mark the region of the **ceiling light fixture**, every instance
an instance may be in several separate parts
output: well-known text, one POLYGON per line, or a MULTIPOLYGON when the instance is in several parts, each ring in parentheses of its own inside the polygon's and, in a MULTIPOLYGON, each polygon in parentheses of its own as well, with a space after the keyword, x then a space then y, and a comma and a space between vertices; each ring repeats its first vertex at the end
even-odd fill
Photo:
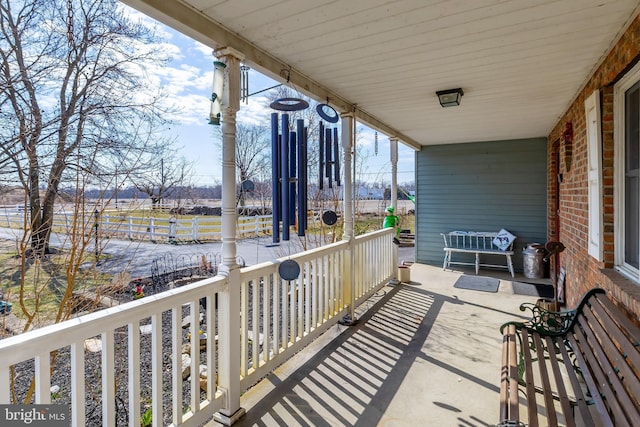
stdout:
POLYGON ((460 105, 461 97, 465 94, 461 88, 457 88, 455 89, 449 89, 435 92, 436 94, 442 107, 447 107, 458 106, 460 105))

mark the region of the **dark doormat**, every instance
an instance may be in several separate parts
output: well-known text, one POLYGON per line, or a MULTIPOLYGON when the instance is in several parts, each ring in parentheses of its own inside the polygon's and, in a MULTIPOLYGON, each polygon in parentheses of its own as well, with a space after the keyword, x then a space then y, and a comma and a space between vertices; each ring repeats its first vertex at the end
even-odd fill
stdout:
POLYGON ((538 284, 519 282, 514 281, 512 284, 514 294, 532 296, 537 296, 543 298, 554 298, 554 290, 552 285, 538 284))
POLYGON ((488 277, 479 276, 475 276, 461 275, 453 286, 456 288, 482 291, 487 292, 497 292, 499 285, 499 279, 488 277))

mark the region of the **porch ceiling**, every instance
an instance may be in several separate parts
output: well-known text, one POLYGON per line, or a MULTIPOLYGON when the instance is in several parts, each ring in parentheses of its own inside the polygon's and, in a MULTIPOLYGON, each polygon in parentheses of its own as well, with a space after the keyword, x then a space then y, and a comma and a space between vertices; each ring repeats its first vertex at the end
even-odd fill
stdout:
POLYGON ((328 99, 337 109, 346 110, 357 104, 359 118, 381 131, 417 148, 425 145, 546 136, 639 7, 638 0, 470 0, 464 1, 432 0, 123 0, 128 4, 212 47, 230 46, 245 53, 247 64, 272 77, 280 79, 288 73, 295 88, 320 100, 328 99), (461 106, 453 108, 440 108, 435 91, 458 87, 464 90, 461 106))

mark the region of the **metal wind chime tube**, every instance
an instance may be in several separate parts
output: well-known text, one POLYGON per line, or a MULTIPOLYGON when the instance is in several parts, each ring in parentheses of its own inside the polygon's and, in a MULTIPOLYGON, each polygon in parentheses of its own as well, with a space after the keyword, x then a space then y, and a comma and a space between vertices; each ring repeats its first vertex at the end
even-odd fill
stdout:
POLYGON ((288 241, 290 236, 290 224, 288 212, 289 202, 289 152, 288 148, 289 136, 289 114, 283 114, 281 122, 282 126, 281 141, 280 163, 281 167, 281 196, 282 230, 282 240, 288 241))
POLYGON ((319 171, 318 175, 319 177, 319 190, 324 190, 324 173, 325 175, 324 168, 324 125, 322 121, 320 121, 319 124, 319 171))
POLYGON ((330 128, 326 128, 325 131, 325 174, 328 179, 328 188, 333 188, 332 169, 332 132, 330 128))
POLYGON ((279 223, 281 218, 280 209, 280 190, 281 186, 279 185, 280 177, 280 142, 278 124, 279 117, 278 113, 271 113, 271 128, 272 150, 272 226, 273 230, 272 235, 272 242, 275 244, 280 242, 280 225, 279 223))
POLYGON ((304 198, 303 208, 304 214, 303 216, 304 220, 304 227, 305 233, 308 228, 308 211, 309 213, 308 204, 308 128, 304 126, 303 137, 303 156, 304 160, 303 165, 303 171, 302 175, 304 180, 303 190, 304 198))
POLYGON ((325 177, 328 181, 328 188, 333 188, 334 181, 337 186, 341 186, 340 171, 340 149, 339 144, 338 129, 326 127, 323 121, 319 121, 319 190, 323 190, 325 177))
POLYGON ((338 135, 338 131, 337 127, 333 129, 334 156, 333 158, 334 164, 334 175, 337 187, 341 187, 340 172, 340 162, 339 160, 340 156, 338 135))
POLYGON ((288 207, 289 223, 294 226, 296 222, 296 178, 297 174, 296 165, 297 158, 296 141, 297 137, 296 132, 290 132, 289 135, 289 191, 288 207))
POLYGON ((298 226, 298 236, 305 236, 306 226, 305 222, 306 216, 306 210, 305 206, 306 202, 306 148, 305 137, 306 133, 304 125, 304 120, 298 119, 296 122, 297 150, 298 174, 297 186, 298 198, 298 216, 297 220, 298 226))
POLYGON ((245 102, 245 104, 248 104, 249 92, 249 73, 250 67, 244 65, 240 65, 241 77, 241 90, 240 97, 242 102, 245 102))

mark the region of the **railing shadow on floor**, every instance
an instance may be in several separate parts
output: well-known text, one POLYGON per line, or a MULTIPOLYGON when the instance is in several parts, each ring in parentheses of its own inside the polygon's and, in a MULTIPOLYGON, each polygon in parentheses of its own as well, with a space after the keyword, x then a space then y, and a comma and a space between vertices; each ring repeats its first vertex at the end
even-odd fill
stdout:
MULTIPOLYGON (((234 426, 272 425, 357 426, 371 426, 379 423, 416 359, 426 359, 437 366, 450 371, 493 392, 498 392, 498 384, 491 384, 441 360, 437 360, 424 353, 423 347, 439 314, 445 304, 474 305, 479 308, 491 310, 495 309, 443 295, 409 285, 382 288, 387 292, 365 312, 356 325, 344 331, 283 381, 277 374, 272 373, 267 378, 274 388, 255 405, 234 426)), ((470 425, 491 425, 474 416, 467 420, 459 414, 458 421, 470 425)), ((461 412, 456 408, 452 408, 453 412, 461 412)))

